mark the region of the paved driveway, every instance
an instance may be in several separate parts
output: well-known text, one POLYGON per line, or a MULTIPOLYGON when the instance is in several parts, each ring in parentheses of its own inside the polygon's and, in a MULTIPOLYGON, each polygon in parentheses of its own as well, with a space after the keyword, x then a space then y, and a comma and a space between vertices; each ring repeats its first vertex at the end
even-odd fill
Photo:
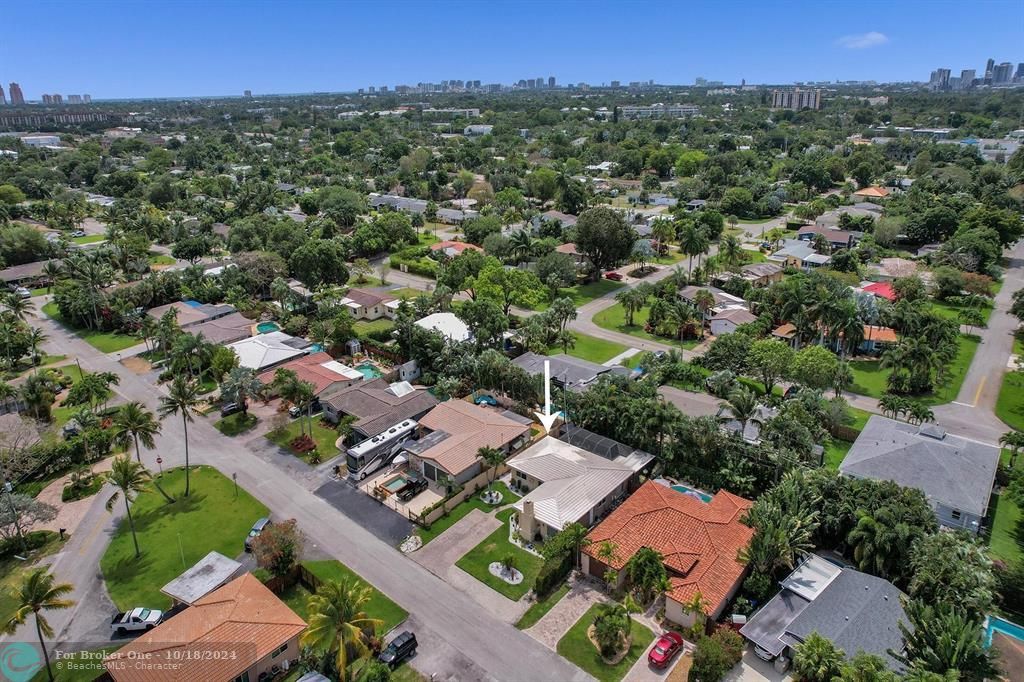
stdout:
POLYGON ((330 480, 315 490, 315 494, 320 497, 371 533, 394 548, 410 534, 413 528, 413 523, 390 509, 380 504, 345 481, 330 480))

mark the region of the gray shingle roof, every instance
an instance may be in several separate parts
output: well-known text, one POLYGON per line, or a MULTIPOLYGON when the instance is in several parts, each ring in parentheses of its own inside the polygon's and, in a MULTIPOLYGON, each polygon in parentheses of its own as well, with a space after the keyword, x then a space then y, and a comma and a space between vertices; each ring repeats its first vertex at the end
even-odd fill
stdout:
POLYGON ((530 374, 543 374, 544 368, 544 361, 550 361, 550 377, 570 390, 579 391, 584 390, 600 376, 606 373, 610 373, 628 375, 628 370, 620 366, 608 367, 562 354, 546 356, 528 352, 514 359, 513 363, 530 374))
POLYGON ((892 481, 902 486, 920 489, 932 502, 983 517, 986 513, 1000 454, 997 447, 947 434, 933 425, 920 427, 875 415, 870 418, 840 467, 840 472, 853 477, 892 481))

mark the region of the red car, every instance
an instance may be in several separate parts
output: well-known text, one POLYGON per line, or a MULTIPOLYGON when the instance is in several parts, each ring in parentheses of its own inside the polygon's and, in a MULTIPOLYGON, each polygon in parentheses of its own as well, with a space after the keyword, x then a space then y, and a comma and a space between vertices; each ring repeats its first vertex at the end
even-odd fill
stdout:
POLYGON ((684 641, 683 637, 677 632, 670 631, 661 636, 650 651, 648 658, 649 664, 655 668, 662 669, 668 666, 676 655, 683 649, 684 641))
POLYGON ((604 277, 609 280, 616 281, 623 281, 623 275, 614 271, 610 271, 605 273, 604 277))

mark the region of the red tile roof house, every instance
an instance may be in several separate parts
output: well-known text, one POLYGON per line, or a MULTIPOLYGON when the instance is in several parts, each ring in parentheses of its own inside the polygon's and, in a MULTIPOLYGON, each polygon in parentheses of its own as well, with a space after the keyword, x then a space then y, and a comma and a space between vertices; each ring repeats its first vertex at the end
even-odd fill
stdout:
POLYGON ((343 388, 364 380, 364 375, 356 369, 342 364, 336 361, 326 352, 316 352, 287 362, 274 369, 262 373, 257 376, 266 387, 274 381, 277 369, 283 369, 295 372, 298 379, 313 384, 314 388, 314 395, 318 396, 329 388, 336 387, 343 388))
POLYGON ((106 657, 104 664, 111 678, 117 682, 175 682, 181 680, 247 680, 251 682, 272 678, 298 661, 300 653, 298 641, 307 624, 249 572, 200 599, 180 613, 106 657))
POLYGON ((618 571, 618 586, 623 585, 628 571, 622 570, 633 555, 644 546, 658 551, 668 572, 671 588, 666 594, 665 614, 668 619, 684 627, 692 626, 695 619, 684 607, 698 592, 703 598, 706 614, 713 619, 719 618, 742 584, 747 568, 738 558, 739 552, 750 544, 754 531, 739 520, 753 502, 721 490, 707 503, 654 481, 647 481, 603 521, 587 535, 590 544, 583 548, 582 571, 587 574, 602 578, 608 568, 618 571), (604 541, 611 542, 616 550, 615 558, 607 565, 596 557, 604 541))
POLYGON ((452 258, 462 254, 465 250, 469 249, 483 252, 483 249, 475 245, 458 241, 441 241, 430 246, 431 252, 435 254, 442 254, 447 257, 452 258))

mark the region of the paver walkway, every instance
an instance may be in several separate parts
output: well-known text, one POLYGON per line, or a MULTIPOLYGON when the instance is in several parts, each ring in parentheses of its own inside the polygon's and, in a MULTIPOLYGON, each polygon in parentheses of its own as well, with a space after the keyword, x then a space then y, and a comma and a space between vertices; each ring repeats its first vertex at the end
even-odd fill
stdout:
POLYGON ((573 582, 571 589, 558 603, 533 626, 524 631, 551 649, 556 650, 558 642, 573 625, 595 604, 607 601, 603 593, 592 583, 571 578, 573 582))

